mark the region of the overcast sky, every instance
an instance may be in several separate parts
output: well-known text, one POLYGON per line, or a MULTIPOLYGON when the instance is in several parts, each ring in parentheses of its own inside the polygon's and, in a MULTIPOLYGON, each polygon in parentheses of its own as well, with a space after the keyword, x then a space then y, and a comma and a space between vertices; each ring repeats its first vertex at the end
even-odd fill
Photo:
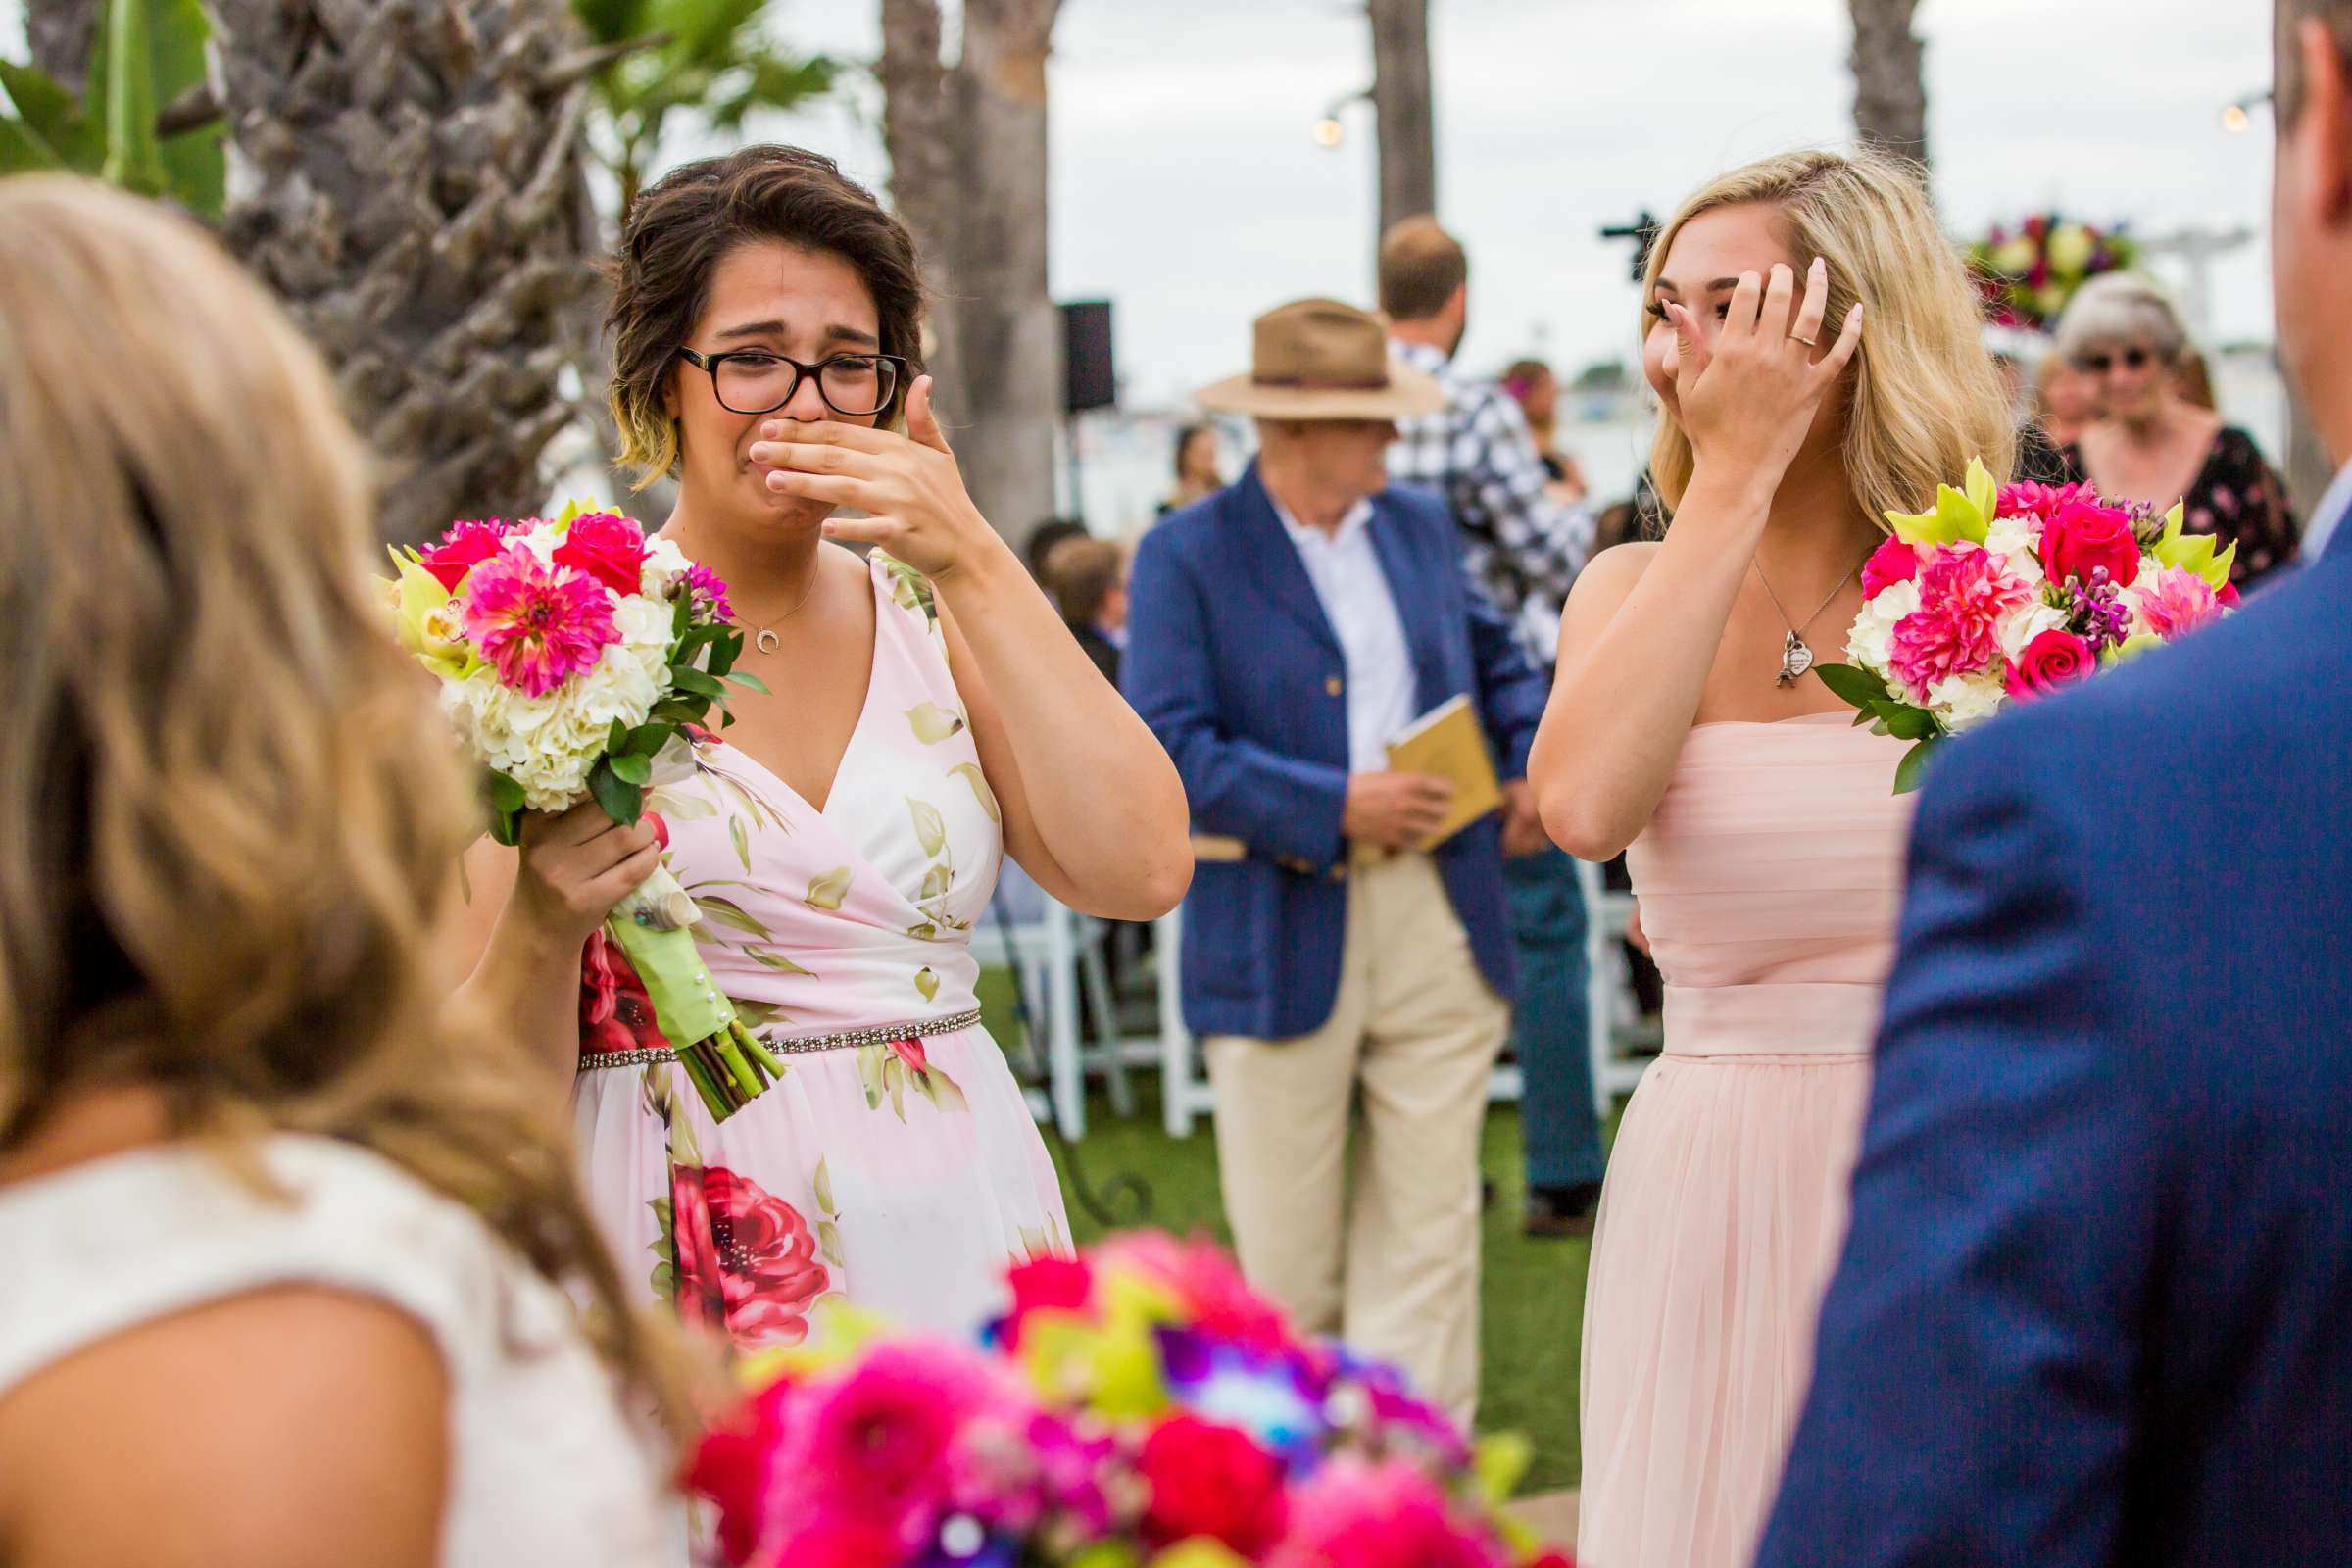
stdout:
MULTIPOLYGON (((1346 109, 1344 146, 1326 152, 1309 133, 1329 103, 1370 82, 1369 33, 1359 7, 1338 0, 1065 0, 1052 70, 1052 283, 1057 298, 1112 298, 1120 368, 1133 402, 1159 402, 1242 367, 1251 316, 1284 299, 1328 292, 1369 304, 1375 205, 1369 106, 1346 109)), ((1626 246, 1595 234, 1646 207, 1663 216, 1695 183, 1746 158, 1849 134, 1845 0, 1431 0, 1441 216, 1470 246, 1474 273, 1468 360, 1486 369, 1535 349, 1568 368, 1627 352, 1637 304, 1626 246)), ((2158 234, 2185 224, 2253 225, 2258 240, 2216 268, 2216 338, 2268 340, 2272 326, 2265 249, 2271 122, 2257 109, 2249 133, 2224 134, 2221 110, 2269 84, 2268 0, 1922 0, 1937 193, 1949 225, 1964 233, 2043 204, 2158 234)), ((868 84, 809 112, 756 122, 755 134, 818 146, 878 186, 888 179, 868 84)), ((771 0, 770 24, 796 45, 864 62, 878 53, 877 0, 771 0)), ((0 49, 22 58, 22 0, 0 0, 0 49)))
MULTIPOLYGON (((1375 197, 1369 105, 1344 110, 1348 137, 1337 152, 1315 146, 1310 131, 1330 101, 1369 84, 1369 35, 1359 8, 1337 0, 1065 0, 1051 75, 1052 284, 1057 297, 1114 299, 1120 368, 1134 401, 1161 400, 1242 367, 1251 316, 1283 299, 1325 292, 1370 304, 1375 197)), ((1851 133, 1845 0, 1432 0, 1440 216, 1470 247, 1474 274, 1468 360, 1489 369, 1534 348, 1567 368, 1627 353, 1637 302, 1626 245, 1596 235, 1646 207, 1662 216, 1701 179, 1746 159, 1851 133)), ((2224 106, 2269 86, 2268 0, 1922 0, 1937 195, 1949 225, 1964 234, 2043 204, 2156 234, 2186 224, 2253 226, 2257 240, 2215 268, 2215 335, 2224 342, 2271 335, 2266 225, 2271 121, 2260 108, 2243 135, 2221 130, 2224 106)), ((770 121, 758 132, 824 148, 864 178, 887 179, 871 104, 851 102, 770 121)), ((774 25, 796 43, 864 60, 878 51, 873 3, 774 0, 774 25)))

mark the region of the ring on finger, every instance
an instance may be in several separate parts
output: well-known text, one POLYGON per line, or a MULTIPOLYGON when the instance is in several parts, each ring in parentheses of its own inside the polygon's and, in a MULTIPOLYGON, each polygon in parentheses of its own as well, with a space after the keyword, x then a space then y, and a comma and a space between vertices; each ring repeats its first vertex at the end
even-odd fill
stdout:
POLYGON ((1818 338, 1806 336, 1801 334, 1789 333, 1790 340, 1798 342, 1810 348, 1818 348, 1818 338))

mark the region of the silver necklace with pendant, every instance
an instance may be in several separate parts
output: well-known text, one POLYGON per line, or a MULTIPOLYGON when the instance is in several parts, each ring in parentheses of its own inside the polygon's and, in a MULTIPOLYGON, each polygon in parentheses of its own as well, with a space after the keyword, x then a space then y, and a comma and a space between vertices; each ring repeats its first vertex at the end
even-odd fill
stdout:
POLYGON ((757 627, 754 633, 753 642, 758 651, 763 654, 774 654, 782 645, 773 628, 785 619, 790 618, 804 607, 811 595, 818 580, 818 571, 812 567, 810 581, 798 601, 787 611, 757 627))
POLYGON ((1839 578, 1819 606, 1800 623, 1791 620, 1765 575, 1758 557, 1751 557, 1751 565, 1788 630, 1775 685, 1784 688, 1790 687, 1817 662, 1813 653, 1802 634, 1835 600, 1860 568, 1860 564, 1839 578))

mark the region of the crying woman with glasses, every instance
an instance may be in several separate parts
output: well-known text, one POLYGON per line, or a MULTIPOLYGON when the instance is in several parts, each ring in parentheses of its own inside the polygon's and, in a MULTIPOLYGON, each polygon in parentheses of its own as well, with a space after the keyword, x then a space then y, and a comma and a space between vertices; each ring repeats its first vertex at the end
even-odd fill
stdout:
POLYGON ((2145 277, 2111 273, 2082 285, 2058 324, 2055 352, 2096 383, 2104 413, 2062 451, 2071 480, 2087 480, 2110 501, 2142 501, 2163 510, 2182 500, 2187 531, 2211 533, 2238 547, 2231 579, 2242 592, 2296 556, 2298 529, 2283 483, 2247 432, 2182 395, 2180 372, 2192 353, 2184 320, 2173 300, 2145 277))

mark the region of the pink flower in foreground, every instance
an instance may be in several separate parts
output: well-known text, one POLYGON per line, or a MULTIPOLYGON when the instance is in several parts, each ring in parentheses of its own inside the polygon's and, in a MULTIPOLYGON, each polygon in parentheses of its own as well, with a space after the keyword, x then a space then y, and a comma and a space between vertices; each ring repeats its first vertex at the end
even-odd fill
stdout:
POLYGON ((1866 601, 1874 599, 1886 589, 1897 583, 1912 580, 1919 570, 1920 561, 1918 548, 1900 539, 1889 538, 1871 556, 1862 568, 1861 581, 1866 601))
POLYGON ((1976 672, 2000 656, 1998 628, 2006 613, 2032 597, 2028 585, 2003 571, 2001 560, 1975 546, 1940 548, 1918 575, 1921 608, 1895 624, 1890 637, 1888 663, 1916 701, 1924 704, 1929 687, 1951 676, 1976 672))
POLYGON ((2178 566, 2159 567, 2152 580, 2140 589, 2140 608, 2149 631, 2168 642, 2220 618, 2226 609, 2217 593, 2199 577, 2178 566))
POLYGON ((503 552, 471 568, 466 610, 466 634, 505 685, 533 697, 544 696, 595 665, 604 648, 619 640, 611 601, 596 581, 564 567, 544 564, 529 550, 516 548, 503 552))
POLYGON ((1398 1460, 1372 1465, 1350 1455, 1331 1459, 1293 1494, 1290 1530, 1267 1561, 1271 1568, 1500 1568, 1509 1560, 1499 1544, 1468 1529, 1450 1515, 1444 1496, 1424 1473, 1398 1460))
POLYGON ((1137 1232, 1113 1238, 1093 1250, 1098 1267, 1107 1271, 1127 1266, 1147 1276, 1178 1298, 1191 1313, 1190 1326, 1203 1334, 1272 1350, 1289 1349, 1293 1340, 1281 1310, 1250 1288, 1232 1259, 1213 1243, 1201 1238, 1182 1243, 1164 1233, 1137 1232))
POLYGON ((1016 1352, 1020 1348, 1022 1326, 1030 1313, 1043 1310, 1084 1314, 1091 1311, 1095 1292, 1094 1267, 1083 1259, 1046 1255, 1015 1264, 1007 1273, 1006 1282, 1012 1294, 1012 1304, 1004 1323, 1005 1344, 1016 1352))
POLYGON ((857 1519, 878 1527, 907 1552, 929 1539, 949 1501, 953 1451, 965 1425, 995 1401, 989 1369, 974 1351, 947 1345, 908 1341, 880 1345, 827 1385, 806 1386, 790 1409, 772 1474, 771 1517, 795 1533, 824 1519, 857 1519))

